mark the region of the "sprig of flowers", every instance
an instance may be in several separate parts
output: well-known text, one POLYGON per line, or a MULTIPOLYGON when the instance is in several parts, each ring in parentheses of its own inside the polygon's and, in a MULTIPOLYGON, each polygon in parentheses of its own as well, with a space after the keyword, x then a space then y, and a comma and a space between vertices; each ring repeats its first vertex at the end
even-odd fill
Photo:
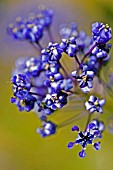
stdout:
MULTIPOLYGON (((94 143, 94 140, 98 138, 102 138, 102 133, 104 130, 104 123, 96 118, 95 120, 91 120, 91 116, 96 112, 103 113, 102 107, 105 103, 105 99, 100 99, 92 94, 94 93, 93 86, 96 82, 94 80, 96 76, 101 84, 102 81, 100 75, 102 68, 109 61, 110 57, 109 53, 111 48, 111 44, 107 44, 112 37, 112 33, 111 29, 108 24, 97 22, 92 24, 92 36, 88 36, 84 31, 78 31, 78 27, 76 23, 72 23, 68 25, 62 25, 59 30, 61 38, 60 42, 56 42, 51 32, 51 27, 54 13, 52 9, 49 9, 45 7, 41 7, 38 14, 29 15, 28 19, 17 18, 15 24, 10 23, 7 30, 9 35, 11 35, 14 39, 19 40, 23 40, 27 41, 40 52, 41 56, 35 56, 23 58, 19 58, 16 62, 15 67, 12 74, 11 82, 13 86, 13 97, 11 97, 11 103, 13 103, 18 107, 20 111, 26 110, 28 112, 32 110, 37 114, 42 124, 40 128, 37 128, 37 132, 43 137, 54 135, 59 128, 62 127, 63 123, 59 125, 55 123, 48 119, 51 114, 57 114, 56 111, 62 108, 66 105, 68 105, 70 97, 74 95, 77 100, 82 97, 82 101, 86 103, 85 104, 86 110, 88 115, 88 119, 84 131, 80 131, 78 126, 75 125, 72 129, 72 131, 78 131, 78 136, 75 141, 68 144, 68 148, 72 148, 76 144, 80 144, 82 147, 82 151, 79 152, 79 156, 83 158, 86 156, 85 150, 88 144, 93 145, 96 150, 100 150, 100 141, 94 143), (71 58, 76 65, 74 70, 69 71, 63 63, 61 59, 65 54, 71 58), (43 37, 45 31, 48 33, 50 40, 47 47, 43 47, 40 42, 43 37), (85 102, 85 97, 87 97, 88 93, 91 93, 89 100, 85 102)), ((66 126, 70 120, 67 120, 67 124, 64 120, 66 126)), ((107 87, 111 88, 108 83, 107 87)), ((74 117, 72 120, 75 121, 74 117)))

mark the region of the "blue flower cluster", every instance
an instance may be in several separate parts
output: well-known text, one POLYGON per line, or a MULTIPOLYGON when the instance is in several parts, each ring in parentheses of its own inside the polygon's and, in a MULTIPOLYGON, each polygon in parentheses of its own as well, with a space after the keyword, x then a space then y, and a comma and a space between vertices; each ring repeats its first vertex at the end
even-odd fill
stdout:
MULTIPOLYGON (((95 91, 93 88, 93 86, 98 83, 94 81, 96 76, 101 84, 101 79, 100 72, 109 60, 110 58, 109 53, 112 45, 107 42, 112 38, 111 28, 106 24, 101 23, 97 22, 92 24, 92 36, 88 36, 84 31, 78 31, 78 25, 74 22, 68 25, 66 24, 61 26, 59 32, 60 32, 61 40, 58 42, 53 41, 53 36, 50 30, 52 24, 53 14, 53 10, 41 6, 38 15, 31 13, 28 18, 23 20, 18 17, 15 24, 10 24, 7 30, 9 34, 13 37, 18 40, 26 40, 30 42, 32 46, 38 47, 36 52, 40 52, 40 56, 22 57, 16 60, 15 67, 13 71, 11 81, 12 85, 13 95, 11 98, 11 103, 13 103, 17 106, 20 111, 34 111, 38 116, 41 122, 41 127, 37 128, 37 132, 43 137, 54 135, 60 126, 50 120, 48 120, 51 114, 57 114, 56 111, 69 104, 69 100, 72 95, 76 96, 76 98, 80 98, 82 96, 85 105, 84 109, 88 112, 88 120, 84 131, 79 131, 78 126, 73 126, 72 131, 78 131, 78 136, 75 141, 68 144, 68 148, 72 148, 75 144, 79 144, 82 146, 82 150, 78 155, 83 158, 86 156, 85 150, 88 144, 93 145, 96 150, 100 150, 100 142, 92 142, 98 138, 102 138, 102 133, 104 130, 104 123, 96 118, 91 121, 91 116, 96 112, 103 113, 102 107, 105 103, 105 99, 100 99, 94 95, 95 91), (63 62, 63 56, 69 56, 73 61, 75 68, 74 70, 70 70, 63 62), (42 33, 46 30, 49 36, 50 40, 47 47, 41 46, 39 41, 46 35, 42 33), (90 92, 89 100, 85 102, 85 94, 90 92)), ((67 60, 68 63, 68 57, 67 60)))
POLYGON ((54 14, 52 9, 48 9, 43 6, 42 5, 39 9, 39 13, 37 14, 32 13, 27 19, 23 19, 20 17, 17 18, 15 24, 13 23, 9 24, 9 27, 7 29, 8 33, 14 38, 18 40, 26 40, 30 42, 31 43, 38 43, 38 42, 42 37, 45 29, 49 28, 52 22, 53 16, 54 14))

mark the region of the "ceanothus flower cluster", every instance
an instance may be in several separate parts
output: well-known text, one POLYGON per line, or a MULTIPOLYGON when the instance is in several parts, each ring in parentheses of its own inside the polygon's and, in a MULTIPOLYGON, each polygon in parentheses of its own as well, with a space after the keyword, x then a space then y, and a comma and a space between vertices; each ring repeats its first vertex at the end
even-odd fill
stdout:
MULTIPOLYGON (((95 94, 95 90, 93 87, 99 83, 103 86, 111 90, 111 86, 109 84, 110 80, 107 85, 103 81, 100 73, 103 67, 105 67, 108 62, 110 58, 110 53, 111 45, 109 41, 112 37, 112 32, 110 27, 106 24, 97 22, 92 24, 92 35, 88 36, 85 31, 79 31, 78 26, 76 22, 69 24, 65 24, 60 27, 59 31, 61 38, 59 42, 55 42, 55 38, 51 31, 52 22, 54 13, 52 9, 49 9, 43 6, 41 6, 37 15, 33 13, 29 15, 27 19, 17 18, 14 24, 10 23, 7 30, 9 35, 11 35, 14 39, 18 40, 27 41, 37 50, 37 55, 29 57, 22 57, 16 60, 15 67, 12 73, 11 83, 12 83, 13 96, 11 98, 11 103, 13 103, 17 106, 20 111, 25 111, 29 112, 31 110, 37 114, 41 122, 41 126, 35 131, 43 137, 47 137, 56 134, 56 131, 62 127, 67 125, 71 122, 73 122, 77 119, 72 118, 59 124, 57 124, 50 120, 52 113, 57 115, 58 109, 60 113, 61 108, 65 109, 66 105, 71 108, 70 98, 73 96, 75 97, 74 104, 77 105, 76 101, 80 99, 83 102, 85 102, 84 107, 85 112, 87 112, 88 116, 87 122, 85 126, 85 130, 80 131, 78 126, 73 126, 72 131, 78 131, 78 136, 75 141, 68 144, 68 148, 72 148, 75 144, 77 145, 81 145, 82 149, 79 153, 80 158, 84 158, 86 155, 85 148, 86 150, 87 145, 93 145, 94 149, 98 150, 101 148, 100 141, 94 143, 95 139, 102 139, 102 132, 104 131, 105 127, 104 123, 95 116, 92 116, 96 118, 91 121, 91 116, 99 113, 100 116, 104 112, 102 108, 107 100, 103 99, 100 99, 97 97, 98 89, 95 94), (50 39, 46 48, 42 43, 43 41, 39 42, 48 34, 50 39), (71 59, 74 64, 74 71, 69 67, 71 59), (87 102, 85 97, 85 96, 90 98, 87 102), (96 80, 98 79, 98 83, 96 80)), ((75 109, 76 112, 76 106, 75 109)))

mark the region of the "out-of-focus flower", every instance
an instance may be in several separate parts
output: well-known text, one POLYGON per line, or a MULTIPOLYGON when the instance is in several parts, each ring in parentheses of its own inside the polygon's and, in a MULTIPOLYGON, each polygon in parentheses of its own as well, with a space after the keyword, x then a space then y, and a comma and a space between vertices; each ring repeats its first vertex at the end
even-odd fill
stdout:
POLYGON ((49 136, 55 134, 56 133, 56 129, 57 127, 53 122, 49 121, 45 121, 43 122, 42 123, 42 127, 41 128, 37 128, 36 132, 37 130, 37 134, 38 133, 43 137, 49 136))

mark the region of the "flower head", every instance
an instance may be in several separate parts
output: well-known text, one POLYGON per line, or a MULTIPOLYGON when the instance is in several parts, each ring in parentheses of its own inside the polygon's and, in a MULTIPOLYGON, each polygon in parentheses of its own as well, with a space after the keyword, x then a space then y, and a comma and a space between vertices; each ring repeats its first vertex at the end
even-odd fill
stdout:
POLYGON ((17 24, 13 24, 11 23, 8 28, 8 33, 13 37, 18 40, 27 40, 32 43, 35 42, 37 42, 42 38, 43 34, 43 29, 42 25, 37 24, 36 21, 22 20, 21 18, 17 18, 16 23, 17 24))

